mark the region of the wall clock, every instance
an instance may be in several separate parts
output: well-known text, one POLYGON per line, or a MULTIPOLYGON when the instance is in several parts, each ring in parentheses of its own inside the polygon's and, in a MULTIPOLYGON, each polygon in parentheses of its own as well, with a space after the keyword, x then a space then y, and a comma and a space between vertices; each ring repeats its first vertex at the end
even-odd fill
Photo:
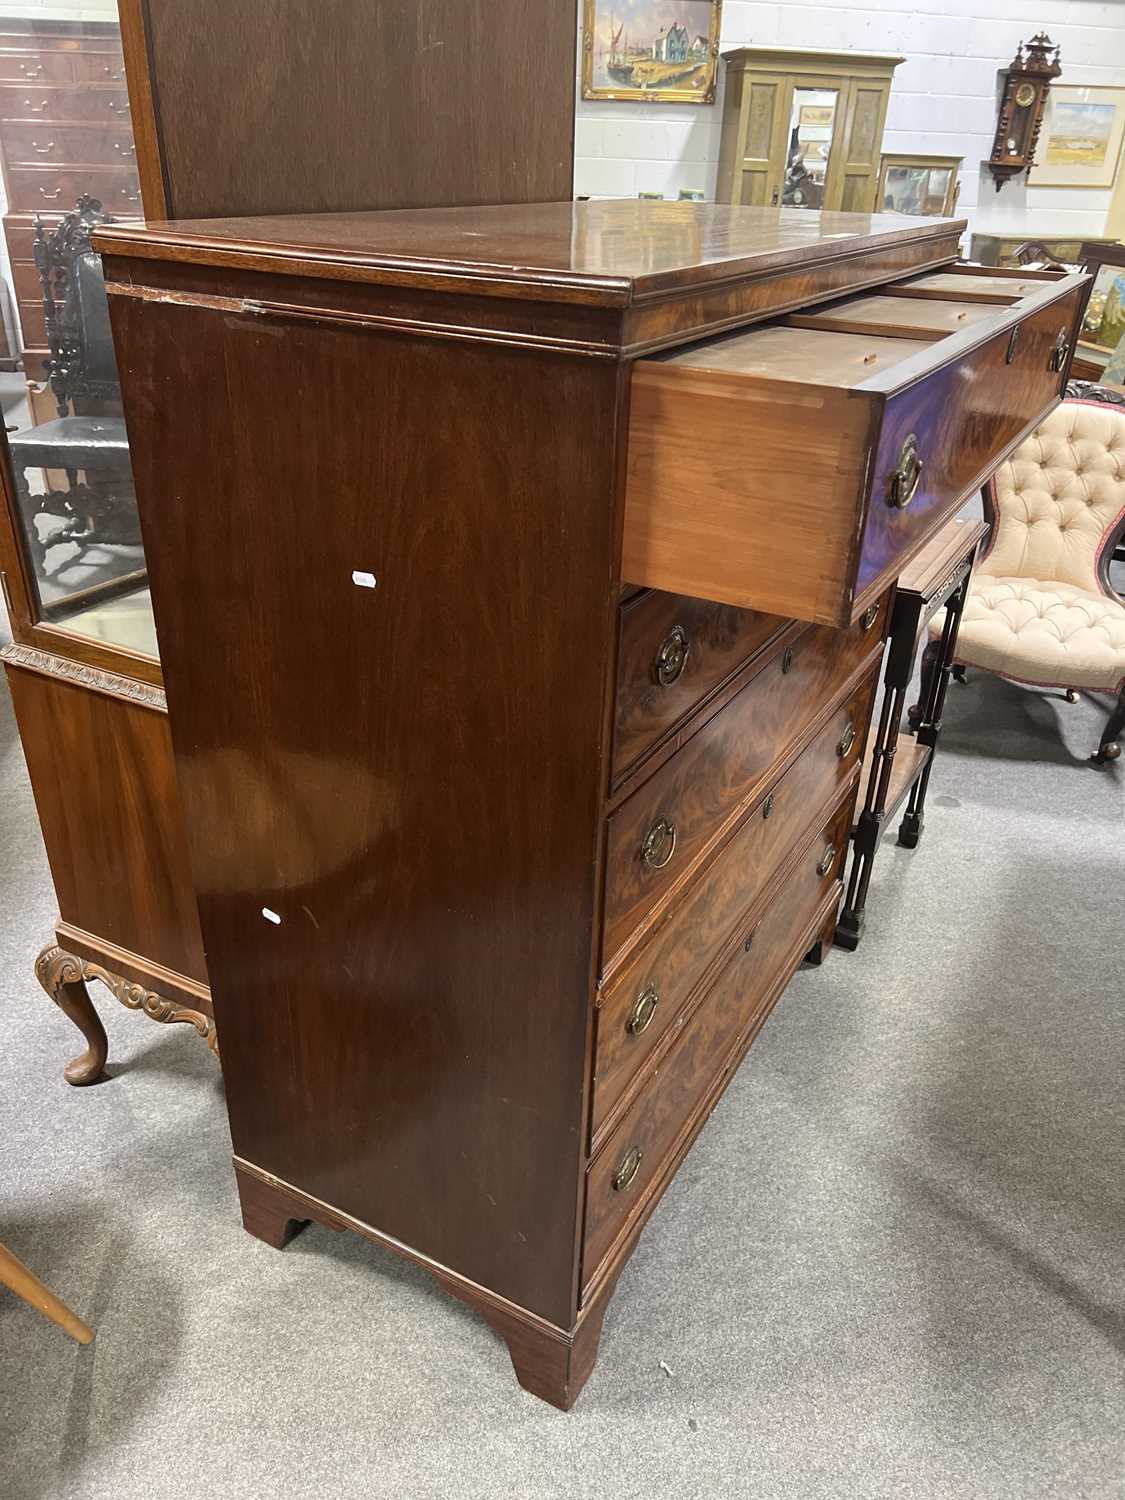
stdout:
POLYGON ((1059 47, 1042 31, 1026 45, 1021 41, 1012 63, 1007 71, 994 142, 988 166, 993 175, 997 192, 1008 179, 1021 173, 1034 164, 1034 155, 1051 81, 1060 75, 1059 47))

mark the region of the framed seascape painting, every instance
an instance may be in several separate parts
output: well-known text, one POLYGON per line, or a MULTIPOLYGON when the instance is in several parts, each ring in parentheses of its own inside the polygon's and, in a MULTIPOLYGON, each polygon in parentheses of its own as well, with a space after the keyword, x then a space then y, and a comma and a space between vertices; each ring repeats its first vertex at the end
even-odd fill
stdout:
POLYGON ((722 0, 584 0, 582 97, 586 99, 712 104, 715 96, 722 0))
POLYGON ((1088 87, 1055 84, 1051 87, 1044 115, 1041 138, 1036 153, 1037 160, 1029 175, 1029 185, 1104 188, 1113 186, 1125 130, 1125 87, 1088 87))

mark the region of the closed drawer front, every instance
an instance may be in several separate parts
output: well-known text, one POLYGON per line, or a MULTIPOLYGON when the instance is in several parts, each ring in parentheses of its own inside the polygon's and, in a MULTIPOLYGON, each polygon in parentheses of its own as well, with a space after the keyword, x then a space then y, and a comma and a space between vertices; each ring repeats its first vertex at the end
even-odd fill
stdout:
MULTIPOLYGON (((9 258, 12 262, 34 262, 34 243, 35 233, 34 218, 31 214, 5 215, 4 226, 9 258)), ((44 212, 39 215, 48 234, 61 220, 62 215, 44 212)))
POLYGON ((89 194, 100 200, 108 211, 119 216, 136 215, 140 210, 139 183, 135 167, 22 167, 7 169, 12 208, 29 210, 38 207, 73 209, 82 193, 89 194))
POLYGON ((716 840, 762 789, 779 761, 882 639, 888 603, 886 595, 863 620, 845 630, 815 626, 800 633, 787 648, 774 653, 752 680, 611 816, 608 828, 603 973, 640 928, 652 920, 716 840))
POLYGON ((677 1022, 703 979, 739 930, 740 922, 790 850, 813 825, 824 822, 825 808, 834 806, 845 783, 855 774, 867 731, 877 668, 830 718, 804 753, 752 808, 748 817, 670 915, 607 985, 598 1006, 591 1129, 596 1138, 627 1087, 640 1072, 670 1027, 677 1022))
POLYGON ((0 119, 32 121, 87 121, 101 123, 130 122, 128 96, 124 87, 82 84, 64 85, 30 82, 25 85, 0 85, 0 119))
POLYGON ((649 750, 680 726, 712 692, 786 628, 787 620, 704 600, 659 592, 647 592, 622 605, 613 758, 613 781, 618 782, 649 750))
POLYGON ((87 164, 128 167, 135 165, 136 151, 128 119, 117 126, 52 124, 49 129, 24 122, 4 122, 0 127, 0 141, 8 165, 44 165, 87 164))
POLYGON ((119 50, 85 52, 41 49, 27 51, 0 49, 0 79, 21 82, 60 84, 75 83, 125 83, 124 58, 119 50))
POLYGON ((743 1047, 803 956, 820 920, 839 894, 838 881, 848 841, 848 825, 852 799, 849 795, 820 834, 803 848, 765 913, 748 935, 751 944, 740 947, 670 1049, 660 1059, 644 1087, 588 1169, 584 1237, 583 1282, 587 1287, 616 1240, 664 1182, 676 1154, 731 1071, 743 1047))
POLYGON ((23 347, 46 347, 48 343, 44 311, 41 301, 21 300, 18 304, 19 317, 23 340, 23 347))
POLYGON ((847 623, 892 577, 1060 398, 1087 277, 1040 277, 1018 301, 982 301, 979 274, 971 297, 937 296, 931 280, 915 296, 908 281, 892 295, 857 297, 634 365, 622 575, 630 582, 810 620, 847 623))
POLYGON ((34 262, 11 261, 12 276, 18 300, 31 302, 41 296, 41 285, 38 272, 34 262))

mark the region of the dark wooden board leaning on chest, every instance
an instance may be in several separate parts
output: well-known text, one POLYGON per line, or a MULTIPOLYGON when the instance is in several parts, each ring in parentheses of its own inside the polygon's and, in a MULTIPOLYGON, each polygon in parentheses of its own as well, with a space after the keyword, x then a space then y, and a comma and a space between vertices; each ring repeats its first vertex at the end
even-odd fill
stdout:
MULTIPOLYGON (((364 0, 119 0, 120 24, 27 19, 0 23, 0 145, 10 194, 6 231, 29 349, 28 375, 41 377, 46 348, 42 293, 31 251, 36 204, 54 225, 84 191, 122 218, 142 210, 150 223, 181 215, 556 199, 571 192, 574 112, 572 69, 541 60, 570 58, 576 26, 576 1, 531 9, 520 0, 495 0, 486 25, 468 26, 459 0, 381 3, 376 25, 364 0), (254 37, 252 68, 247 65, 246 37, 254 37)), ((69 1082, 88 1083, 104 1077, 106 1036, 83 983, 98 978, 124 1003, 160 1020, 188 1020, 217 1048, 169 740, 160 662, 48 621, 40 610, 5 449, 0 441, 0 577, 15 642, 3 655, 61 910, 53 941, 35 965, 41 983, 85 1034, 87 1047, 65 1070, 69 1082)), ((54 417, 54 396, 32 393, 33 406, 54 417)))
POLYGON ((652 392, 670 377, 697 402, 762 398, 759 357, 711 384, 699 369, 669 377, 659 351, 954 262, 961 224, 646 202, 180 223, 102 233, 191 857, 217 1012, 245 1225, 278 1246, 301 1220, 352 1228, 425 1266, 501 1331, 525 1387, 567 1408, 591 1370, 606 1302, 644 1222, 803 953, 829 940, 893 579, 978 479, 1059 396, 1056 329, 1074 324, 1081 278, 1066 278, 930 347, 902 344, 903 372, 866 376, 858 346, 839 387, 784 388, 811 413, 805 451, 830 470, 841 442, 861 446, 844 479, 775 513, 777 563, 763 576, 753 460, 723 472, 712 449, 698 454, 699 504, 682 546, 702 578, 686 627, 655 607, 649 648, 634 647, 651 598, 626 584, 665 588, 676 496, 665 495, 652 392), (771 622, 731 592, 756 586, 789 603, 771 622), (955 443, 957 462, 917 463, 937 433, 955 443), (629 976, 657 952, 667 969, 634 995, 629 976), (1028 330, 1007 370, 994 366, 1018 322, 1028 330), (711 524, 736 533, 718 554, 698 538, 711 524), (821 563, 809 569, 803 529, 820 525, 821 563), (643 415, 629 410, 642 366, 650 392, 643 415), (191 390, 192 440, 184 443, 176 413, 191 390), (655 678, 643 696, 632 663, 649 659, 655 678), (856 409, 837 431, 815 414, 856 409))

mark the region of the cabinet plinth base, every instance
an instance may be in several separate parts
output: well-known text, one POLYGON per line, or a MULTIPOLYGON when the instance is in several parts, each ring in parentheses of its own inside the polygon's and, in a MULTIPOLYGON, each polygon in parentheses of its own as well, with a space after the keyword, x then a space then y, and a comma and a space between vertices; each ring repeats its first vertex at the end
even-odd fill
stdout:
POLYGON ((234 1163, 244 1227, 249 1233, 280 1250, 312 1220, 336 1231, 350 1229, 428 1270, 445 1290, 479 1314, 505 1340, 518 1382, 528 1392, 566 1412, 573 1405, 595 1366, 604 1314, 616 1283, 616 1275, 609 1279, 592 1303, 583 1308, 574 1327, 566 1331, 456 1274, 355 1219, 341 1213, 236 1157, 234 1163))

